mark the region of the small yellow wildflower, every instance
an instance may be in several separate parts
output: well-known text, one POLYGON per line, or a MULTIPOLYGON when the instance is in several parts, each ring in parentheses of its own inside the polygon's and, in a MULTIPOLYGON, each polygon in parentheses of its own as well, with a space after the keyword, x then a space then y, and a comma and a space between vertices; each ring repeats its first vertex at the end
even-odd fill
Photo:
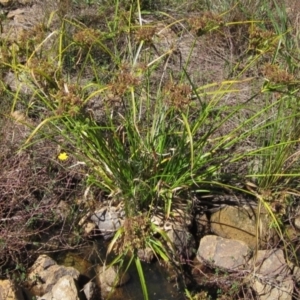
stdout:
POLYGON ((58 159, 62 161, 64 161, 68 159, 68 154, 66 152, 62 152, 58 155, 58 159))

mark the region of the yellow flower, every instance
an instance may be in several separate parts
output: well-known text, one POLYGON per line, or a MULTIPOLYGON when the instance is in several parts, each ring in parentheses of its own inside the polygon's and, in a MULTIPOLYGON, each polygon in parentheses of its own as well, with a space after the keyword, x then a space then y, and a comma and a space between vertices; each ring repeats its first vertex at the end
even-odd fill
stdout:
POLYGON ((62 152, 58 155, 58 159, 62 161, 64 161, 68 159, 68 156, 66 152, 62 152))

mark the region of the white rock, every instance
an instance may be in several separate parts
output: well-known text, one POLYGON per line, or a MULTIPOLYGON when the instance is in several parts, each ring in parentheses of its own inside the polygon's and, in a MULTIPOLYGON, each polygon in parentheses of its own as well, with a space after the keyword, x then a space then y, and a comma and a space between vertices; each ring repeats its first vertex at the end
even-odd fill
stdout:
POLYGON ((80 274, 79 271, 71 267, 68 267, 57 265, 55 261, 46 255, 40 255, 34 264, 29 270, 28 281, 28 288, 31 293, 37 296, 40 296, 51 291, 53 286, 55 285, 58 279, 68 275, 77 280, 80 274))
POLYGON ((42 296, 43 297, 38 297, 37 300, 80 300, 78 296, 78 292, 75 281, 74 280, 71 276, 67 275, 59 279, 50 292, 42 296))

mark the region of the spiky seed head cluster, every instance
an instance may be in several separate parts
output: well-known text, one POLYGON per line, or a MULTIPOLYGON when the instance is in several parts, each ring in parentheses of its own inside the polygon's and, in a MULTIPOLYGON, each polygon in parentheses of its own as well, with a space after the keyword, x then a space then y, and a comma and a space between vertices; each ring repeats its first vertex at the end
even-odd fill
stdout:
POLYGON ((262 51, 266 52, 271 52, 275 50, 277 46, 277 36, 274 31, 269 30, 265 30, 254 25, 253 25, 249 27, 249 50, 252 50, 256 52, 260 52, 262 51))
POLYGON ((73 37, 74 42, 81 45, 81 46, 89 48, 90 47, 98 41, 101 40, 101 32, 98 30, 91 28, 86 28, 84 29, 79 31, 74 34, 73 37))
POLYGON ((40 59, 36 57, 33 57, 33 58, 27 61, 27 66, 30 70, 31 75, 33 75, 35 81, 43 87, 50 87, 48 86, 51 81, 57 80, 60 78, 57 78, 59 73, 57 70, 56 64, 53 63, 53 61, 44 59, 40 59))
POLYGON ((152 41, 153 36, 154 36, 156 31, 156 27, 154 26, 141 26, 136 29, 134 33, 135 40, 138 42, 145 41, 143 42, 151 43, 152 41))
POLYGON ((83 107, 83 100, 81 96, 81 92, 80 88, 76 85, 67 85, 66 83, 53 95, 52 95, 57 105, 56 113, 59 115, 65 114, 66 113, 70 115, 70 116, 74 116, 81 112, 81 110, 83 107))
POLYGON ((132 87, 136 87, 140 84, 141 80, 141 77, 139 73, 137 73, 133 70, 131 68, 129 65, 123 64, 125 65, 121 65, 120 69, 115 76, 115 77, 112 82, 111 86, 111 90, 114 95, 121 96, 125 94, 131 86, 132 87))
POLYGON ((164 99, 165 101, 168 105, 177 109, 181 109, 188 106, 190 104, 192 95, 192 90, 189 84, 180 83, 176 84, 176 83, 172 81, 168 81, 170 82, 167 82, 163 90, 164 99))
POLYGON ((201 35, 215 27, 218 27, 223 25, 224 23, 221 16, 210 11, 205 11, 201 16, 197 16, 193 17, 187 19, 191 32, 192 32, 197 35, 201 35))
POLYGON ((295 80, 294 76, 286 71, 287 70, 280 69, 280 67, 278 65, 274 64, 265 64, 263 69, 263 73, 266 78, 271 82, 277 84, 281 84, 279 83, 286 84, 293 83, 295 80))
MULTIPOLYGON (((28 46, 28 42, 30 41, 32 46, 36 45, 42 42, 46 37, 47 30, 47 26, 44 23, 40 22, 42 23, 38 23, 34 26, 28 30, 22 32, 19 43, 20 43, 20 45, 28 46)), ((32 51, 34 49, 33 47, 32 51)))

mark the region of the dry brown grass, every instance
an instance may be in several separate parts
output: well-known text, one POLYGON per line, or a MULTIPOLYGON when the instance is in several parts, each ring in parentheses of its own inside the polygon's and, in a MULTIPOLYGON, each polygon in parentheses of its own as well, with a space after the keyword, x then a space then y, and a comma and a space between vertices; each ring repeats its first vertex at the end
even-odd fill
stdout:
POLYGON ((6 272, 18 265, 26 266, 32 262, 40 252, 53 251, 76 247, 76 242, 71 239, 77 229, 78 217, 73 205, 75 197, 83 194, 82 175, 76 171, 67 169, 68 164, 59 163, 57 159, 57 146, 48 142, 41 142, 28 149, 18 152, 20 146, 28 134, 28 128, 19 122, 25 122, 23 114, 14 114, 14 120, 10 116, 5 122, 2 118, 3 126, 1 132, 0 173, 0 273, 6 272), (63 216, 58 209, 58 203, 62 200, 69 204, 69 210, 63 216), (51 248, 49 244, 56 245, 56 248, 51 248), (70 217, 69 223, 66 220, 70 217))

